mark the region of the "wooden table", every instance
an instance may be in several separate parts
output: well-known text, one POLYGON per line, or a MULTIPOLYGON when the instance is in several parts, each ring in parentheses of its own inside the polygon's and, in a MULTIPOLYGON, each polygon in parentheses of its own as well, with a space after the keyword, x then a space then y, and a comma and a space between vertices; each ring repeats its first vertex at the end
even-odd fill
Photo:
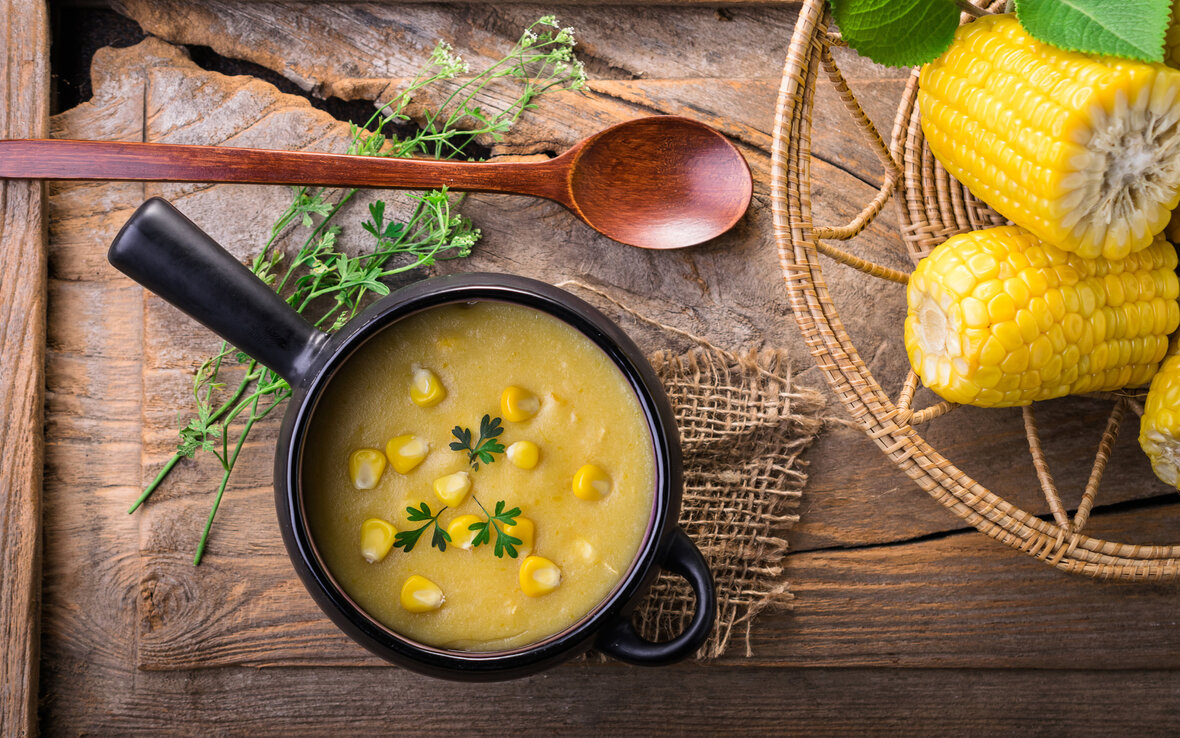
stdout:
MULTIPOLYGON (((378 663, 337 633, 314 608, 285 559, 270 505, 270 449, 278 423, 262 428, 227 495, 205 564, 188 564, 217 474, 207 466, 185 465, 144 511, 130 517, 123 511, 171 451, 177 409, 186 407, 192 360, 211 348, 211 337, 106 267, 104 245, 145 195, 167 195, 238 254, 249 253, 286 196, 281 188, 0 184, 0 414, 0 572, 0 733, 18 734, 39 720, 44 733, 490 733, 561 734, 938 732, 1173 733, 1180 710, 1178 592, 1175 586, 1103 583, 1059 574, 968 529, 893 469, 832 402, 826 430, 809 454, 810 477, 787 568, 797 605, 789 612, 763 614, 724 658, 650 671, 591 660, 504 685, 466 685, 433 681, 378 663)), ((576 27, 592 82, 586 95, 557 95, 491 150, 497 156, 544 156, 613 121, 653 113, 687 114, 726 131, 746 154, 756 177, 755 205, 735 232, 698 248, 656 255, 607 242, 554 205, 510 197, 474 196, 464 206, 486 235, 471 260, 447 268, 513 271, 554 282, 573 278, 607 291, 636 311, 733 349, 754 345, 788 347, 798 361, 798 382, 822 385, 792 323, 776 261, 767 204, 773 101, 796 10, 792 4, 684 4, 658 7, 575 4, 559 8, 562 20, 576 27)), ((316 95, 373 100, 414 70, 438 37, 476 64, 493 57, 545 8, 525 5, 277 5, 196 0, 119 0, 118 8, 160 39, 95 56, 96 99, 51 119, 54 135, 158 139, 225 124, 224 138, 290 148, 327 148, 342 136, 343 124, 262 82, 203 72, 171 44, 191 44, 274 69, 316 95), (209 102, 193 113, 195 94, 209 102)), ((0 83, 0 127, 7 138, 49 134, 48 12, 40 0, 0 0, 0 52, 8 61, 0 83)), ((1043 514, 1017 411, 960 412, 932 426, 929 438, 961 467, 1010 500, 1043 514)), ((1117 540, 1180 541, 1180 498, 1153 480, 1128 428, 1119 443, 1091 524, 1117 540)), ((881 180, 871 152, 859 147, 833 90, 821 84, 815 117, 815 198, 821 215, 833 223, 857 212, 881 180)), ((900 342, 904 295, 832 264, 829 285, 865 358, 886 384, 900 385, 906 366, 900 342)), ((1072 399, 1046 404, 1039 417, 1063 494, 1079 492, 1100 436, 1104 409, 1098 402, 1072 399)), ((887 131, 906 74, 847 58, 841 64, 872 118, 887 131)), ((879 260, 907 269, 891 207, 858 241, 879 260)), ((647 350, 691 345, 601 303, 647 350)))

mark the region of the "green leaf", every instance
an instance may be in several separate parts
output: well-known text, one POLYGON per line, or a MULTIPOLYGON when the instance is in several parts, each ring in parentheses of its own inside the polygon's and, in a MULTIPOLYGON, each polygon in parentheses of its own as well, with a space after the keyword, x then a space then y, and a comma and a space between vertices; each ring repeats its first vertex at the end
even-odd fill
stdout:
POLYGON ((1029 34, 1041 41, 1067 50, 1124 57, 1152 62, 1162 62, 1164 37, 1170 21, 1171 0, 1017 0, 1015 5, 1017 17, 1029 34))
POLYGON ((920 65, 934 59, 949 47, 959 23, 960 11, 953 0, 831 0, 833 15, 843 37, 856 51, 880 64, 897 67, 920 65))

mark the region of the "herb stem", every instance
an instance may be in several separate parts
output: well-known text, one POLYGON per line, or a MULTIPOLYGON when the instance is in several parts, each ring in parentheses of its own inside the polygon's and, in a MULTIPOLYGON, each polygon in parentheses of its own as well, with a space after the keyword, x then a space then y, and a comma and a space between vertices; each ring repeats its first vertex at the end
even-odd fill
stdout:
MULTIPOLYGON (((194 565, 199 565, 204 553, 214 518, 218 510, 234 466, 246 439, 255 422, 258 418, 257 414, 252 414, 238 438, 232 458, 224 471, 215 499, 193 559, 194 565)), ((253 408, 256 410, 260 397, 255 397, 253 408)))
POLYGON ((149 485, 144 490, 128 510, 128 514, 134 513, 147 499, 155 490, 178 462, 185 455, 178 451, 176 451, 149 485))

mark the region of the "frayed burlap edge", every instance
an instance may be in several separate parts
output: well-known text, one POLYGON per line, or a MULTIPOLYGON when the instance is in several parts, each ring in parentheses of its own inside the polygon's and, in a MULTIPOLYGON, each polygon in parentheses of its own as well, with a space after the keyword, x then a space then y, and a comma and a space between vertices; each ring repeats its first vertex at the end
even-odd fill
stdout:
MULTIPOLYGON (((823 396, 814 389, 794 387, 788 355, 782 350, 752 351, 737 355, 709 345, 678 356, 663 351, 648 357, 668 393, 681 435, 685 485, 680 523, 710 564, 717 591, 716 627, 696 658, 716 658, 726 651, 736 628, 745 624, 746 656, 750 655, 750 624, 758 614, 768 609, 789 607, 793 598, 782 567, 788 548, 785 532, 799 520, 794 512, 807 479, 802 455, 820 431, 823 396)), ((663 573, 635 614, 636 625, 642 635, 653 640, 666 640, 685 630, 696 607, 690 587, 679 577, 663 573)))

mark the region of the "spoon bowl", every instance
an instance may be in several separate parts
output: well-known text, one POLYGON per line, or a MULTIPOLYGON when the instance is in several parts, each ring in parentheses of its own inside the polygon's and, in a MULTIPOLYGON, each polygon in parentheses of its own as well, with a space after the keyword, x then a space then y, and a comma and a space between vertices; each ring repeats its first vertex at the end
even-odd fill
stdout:
POLYGON ((570 207, 591 227, 616 241, 651 249, 669 249, 700 243, 727 232, 746 212, 752 195, 752 179, 749 167, 739 151, 726 138, 712 128, 686 118, 668 116, 643 118, 618 124, 591 137, 566 154, 574 159, 569 171, 570 207))
POLYGON ((667 249, 691 246, 721 235, 739 220, 748 207, 752 193, 752 175, 742 155, 722 134, 703 124, 677 116, 654 116, 620 123, 590 137, 555 159, 529 162, 463 162, 153 143, 59 140, 0 140, 0 179, 112 180, 271 184, 399 189, 436 189, 524 194, 560 202, 594 229, 615 240, 642 248, 667 249))

